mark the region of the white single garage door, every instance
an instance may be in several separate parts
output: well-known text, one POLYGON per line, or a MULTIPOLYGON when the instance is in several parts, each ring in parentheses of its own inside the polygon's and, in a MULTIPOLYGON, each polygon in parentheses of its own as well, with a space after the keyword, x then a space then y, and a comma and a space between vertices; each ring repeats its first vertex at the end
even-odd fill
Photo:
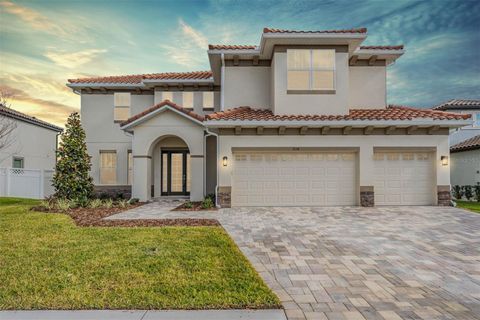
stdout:
POLYGON ((232 206, 327 206, 356 205, 356 154, 352 152, 310 152, 306 153, 294 152, 234 152, 232 195, 232 206))
POLYGON ((394 151, 390 152, 374 152, 375 179, 374 184, 375 205, 433 205, 435 197, 435 180, 434 153, 430 152, 419 152, 394 151))

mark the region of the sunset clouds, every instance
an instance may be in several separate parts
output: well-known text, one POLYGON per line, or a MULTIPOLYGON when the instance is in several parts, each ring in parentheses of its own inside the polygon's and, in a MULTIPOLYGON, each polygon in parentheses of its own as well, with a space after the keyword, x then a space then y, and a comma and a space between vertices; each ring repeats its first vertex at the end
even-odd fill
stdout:
POLYGON ((425 107, 453 98, 479 98, 480 76, 480 3, 476 1, 356 1, 354 6, 350 1, 323 2, 319 1, 262 1, 260 6, 257 1, 123 1, 26 1, 0 0, 0 87, 13 92, 15 96, 12 106, 21 111, 62 126, 69 113, 79 108, 80 98, 64 85, 68 78, 172 71, 209 70, 206 52, 209 43, 258 44, 264 26, 294 29, 322 29, 364 27, 369 28, 367 45, 384 44, 405 44, 406 52, 388 72, 388 103, 403 103, 425 107))

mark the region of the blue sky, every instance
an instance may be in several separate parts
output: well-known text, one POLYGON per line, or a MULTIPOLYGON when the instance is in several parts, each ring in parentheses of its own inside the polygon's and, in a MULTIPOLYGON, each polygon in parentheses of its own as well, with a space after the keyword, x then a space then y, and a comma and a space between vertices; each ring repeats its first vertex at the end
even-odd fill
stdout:
POLYGON ((206 48, 208 43, 245 44, 258 44, 263 27, 308 30, 367 27, 369 36, 364 44, 370 45, 405 44, 406 54, 388 69, 388 103, 427 107, 454 98, 480 98, 480 1, 280 1, 38 1, 0 0, 0 87, 15 94, 12 107, 57 124, 62 124, 69 113, 79 108, 80 99, 65 86, 66 80, 73 77, 178 71, 209 70, 206 48))

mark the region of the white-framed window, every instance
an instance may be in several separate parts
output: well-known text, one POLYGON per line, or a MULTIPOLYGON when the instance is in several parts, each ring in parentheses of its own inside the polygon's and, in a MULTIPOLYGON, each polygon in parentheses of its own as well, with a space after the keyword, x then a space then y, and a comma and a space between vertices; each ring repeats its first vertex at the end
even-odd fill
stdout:
POLYGON ((127 120, 130 116, 131 94, 127 92, 128 93, 114 93, 114 120, 117 121, 123 121, 127 120))
POLYGON ((24 169, 24 158, 22 157, 13 157, 12 162, 12 168, 24 169))
POLYGON ((335 90, 335 49, 287 49, 287 90, 328 91, 335 90))
POLYGON ((162 94, 162 101, 167 100, 171 101, 172 103, 173 101, 173 92, 171 91, 163 91, 162 94))
POLYGON ((117 158, 116 151, 108 150, 104 151, 100 151, 100 184, 105 185, 113 185, 117 183, 116 172, 117 162, 117 158))
POLYGON ((127 178, 127 183, 128 185, 132 185, 133 179, 133 155, 131 150, 128 150, 127 157, 127 178))
POLYGON ((204 92, 203 93, 203 108, 206 109, 213 109, 214 107, 214 92, 208 91, 204 92))
POLYGON ((194 97, 193 92, 184 91, 182 97, 183 95, 182 102, 182 107, 187 108, 193 108, 193 103, 194 97))

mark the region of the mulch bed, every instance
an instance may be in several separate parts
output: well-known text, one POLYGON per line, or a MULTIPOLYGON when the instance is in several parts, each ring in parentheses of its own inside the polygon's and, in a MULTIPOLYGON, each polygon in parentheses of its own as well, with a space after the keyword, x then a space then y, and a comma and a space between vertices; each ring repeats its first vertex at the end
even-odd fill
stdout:
POLYGON ((35 211, 64 214, 69 215, 74 221, 77 226, 88 227, 94 226, 107 227, 148 227, 171 226, 218 226, 220 225, 218 221, 214 219, 193 219, 189 218, 169 219, 146 219, 116 220, 103 220, 103 218, 143 205, 145 203, 139 203, 125 208, 116 207, 108 208, 79 208, 71 209, 66 212, 60 212, 53 210, 46 210, 42 207, 32 207, 31 210, 35 211))
POLYGON ((186 203, 184 203, 173 209, 171 210, 174 211, 214 211, 219 210, 215 207, 205 209, 201 207, 202 202, 200 201, 198 202, 190 202, 192 205, 192 207, 190 208, 185 207, 186 203))

